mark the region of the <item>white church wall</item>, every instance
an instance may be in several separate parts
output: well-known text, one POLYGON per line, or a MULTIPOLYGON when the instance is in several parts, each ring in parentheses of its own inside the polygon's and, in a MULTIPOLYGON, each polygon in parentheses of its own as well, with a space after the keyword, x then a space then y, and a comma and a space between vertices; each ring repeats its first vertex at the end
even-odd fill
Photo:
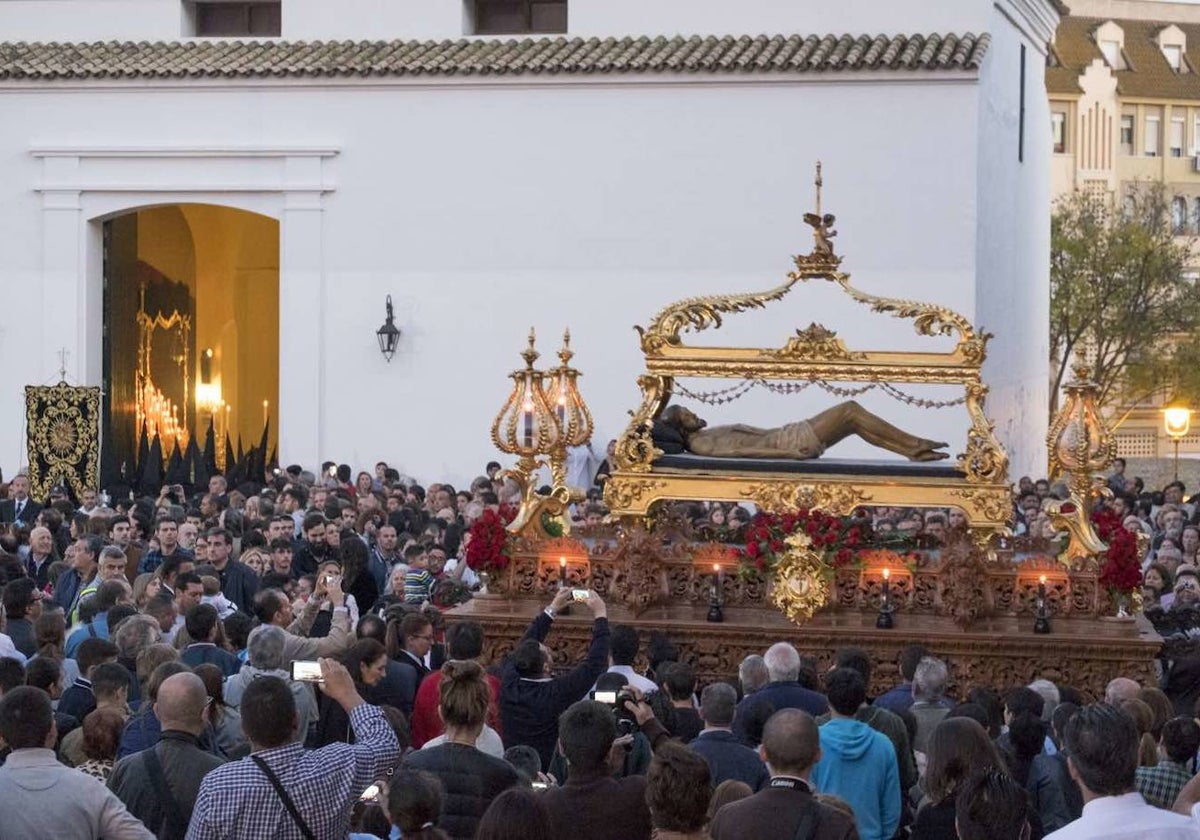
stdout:
MULTIPOLYGON (((970 315, 976 311, 976 85, 942 75, 874 85, 839 79, 810 83, 668 83, 265 87, 255 90, 117 88, 3 95, 7 119, 0 124, 0 288, 52 318, 6 318, 0 333, 0 357, 29 359, 24 367, 0 366, 0 417, 19 418, 22 385, 54 375, 60 345, 72 350, 73 369, 96 382, 99 353, 85 314, 64 313, 59 297, 42 301, 41 203, 30 145, 68 142, 151 147, 314 146, 339 150, 326 164, 330 191, 314 205, 286 210, 282 199, 250 208, 282 216, 281 243, 320 239, 323 271, 281 263, 284 304, 280 458, 310 464, 325 457, 364 466, 382 457, 421 479, 467 480, 494 456, 487 432, 530 324, 538 326, 544 362, 551 363, 562 327, 571 326, 584 392, 597 418, 597 448, 619 433, 636 402, 641 360, 632 326, 679 297, 771 288, 812 240, 800 217, 812 204, 812 162, 825 160, 825 208, 839 216, 837 245, 858 286, 872 292, 938 301, 970 315), (390 293, 404 337, 391 365, 382 360, 374 338, 390 293)), ((793 330, 819 319, 856 347, 927 348, 904 322, 869 315, 817 286, 761 312, 739 317, 697 343, 781 344, 793 330)), ((799 397, 753 396, 704 414, 712 420, 775 424, 810 414, 838 398, 812 389, 799 397)), ((963 447, 962 410, 930 412, 867 393, 860 401, 898 423, 963 447)), ((131 208, 139 201, 186 200, 189 182, 219 203, 222 183, 238 170, 218 161, 200 169, 180 164, 180 195, 121 194, 131 208)), ((11 472, 22 431, 13 421, 0 425, 0 461, 11 472)), ((87 248, 77 259, 87 280, 77 299, 94 301, 98 256, 87 248)), ((868 447, 846 442, 833 455, 866 456, 868 447)))
POLYGON ((183 29, 183 10, 181 0, 1 0, 0 5, 0 41, 84 41, 113 40, 126 41, 179 39, 183 29))
MULTIPOLYGON (((833 3, 822 0, 742 0, 727 2, 687 0, 568 0, 568 34, 582 36, 764 34, 805 32, 817 34, 836 33, 901 34, 956 31, 982 32, 990 25, 991 0, 845 0, 833 3)), ((11 41, 176 40, 184 34, 183 0, 1 0, 0 5, 0 39, 11 41)), ((465 0, 282 0, 282 34, 284 38, 309 40, 410 38, 427 39, 459 38, 466 34, 465 0)))
POLYGON ((1045 47, 1057 19, 1037 15, 1034 3, 999 3, 990 29, 992 40, 980 80, 977 245, 977 322, 994 334, 984 375, 991 388, 988 411, 996 423, 997 433, 1012 457, 1010 472, 1014 479, 1022 475, 1043 476, 1047 467, 1045 439, 1049 406, 1049 281, 1051 156, 1049 110, 1044 81, 1045 47), (1023 148, 1018 161, 1018 139, 1021 133, 1021 48, 1025 49, 1023 148))

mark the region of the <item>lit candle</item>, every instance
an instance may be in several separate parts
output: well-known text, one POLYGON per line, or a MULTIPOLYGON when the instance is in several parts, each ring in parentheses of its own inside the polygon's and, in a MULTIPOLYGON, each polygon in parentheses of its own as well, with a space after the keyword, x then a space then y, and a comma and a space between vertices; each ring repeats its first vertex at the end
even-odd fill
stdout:
POLYGON ((264 426, 267 424, 269 416, 269 400, 263 400, 263 422, 264 426))
POLYGON ((1038 597, 1040 599, 1044 599, 1046 594, 1045 586, 1046 582, 1046 577, 1044 574, 1039 576, 1038 597))
POLYGON ((560 428, 565 428, 565 396, 560 389, 560 393, 557 400, 557 406, 556 411, 560 428))
POLYGON ((716 602, 720 601, 723 587, 723 574, 719 563, 713 563, 712 601, 716 602))
POLYGON ((522 407, 524 418, 524 445, 531 448, 533 441, 533 407, 532 400, 528 398, 524 402, 522 407))
POLYGON ((889 603, 890 597, 890 568, 886 567, 882 571, 882 593, 883 601, 885 606, 889 603))
POLYGON ((560 569, 560 587, 566 587, 566 574, 567 562, 565 557, 560 557, 559 561, 560 569))

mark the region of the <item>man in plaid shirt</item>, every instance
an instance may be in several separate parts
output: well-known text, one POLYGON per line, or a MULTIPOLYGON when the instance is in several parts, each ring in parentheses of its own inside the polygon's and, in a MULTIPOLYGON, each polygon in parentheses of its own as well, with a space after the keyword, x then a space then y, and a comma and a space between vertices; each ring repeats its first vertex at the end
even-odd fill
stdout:
POLYGON ((350 717, 356 744, 337 743, 310 752, 294 741, 297 719, 295 702, 287 682, 277 677, 263 677, 252 682, 243 695, 240 708, 244 730, 252 745, 252 756, 214 769, 202 781, 186 840, 216 840, 220 838, 269 838, 273 840, 304 840, 347 837, 352 806, 364 789, 383 776, 400 759, 397 737, 377 706, 367 705, 357 691, 347 669, 332 659, 320 659, 324 693, 341 705, 350 717), (294 807, 294 814, 289 808, 285 796, 294 807))
POLYGON ((1149 804, 1162 808, 1171 809, 1179 793, 1193 775, 1191 768, 1200 747, 1200 727, 1193 719, 1181 716, 1168 721, 1163 727, 1159 744, 1159 764, 1154 767, 1139 767, 1136 772, 1137 789, 1149 804))

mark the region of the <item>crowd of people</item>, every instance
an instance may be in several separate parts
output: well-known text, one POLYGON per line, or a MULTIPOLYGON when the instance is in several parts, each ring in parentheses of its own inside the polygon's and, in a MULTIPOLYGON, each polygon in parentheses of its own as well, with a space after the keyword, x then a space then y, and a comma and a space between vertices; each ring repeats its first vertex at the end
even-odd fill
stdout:
MULTIPOLYGON (((871 698, 872 658, 860 649, 840 649, 825 673, 784 641, 744 660, 735 676, 703 685, 668 637, 608 623, 606 603, 594 591, 570 609, 591 618, 590 646, 579 663, 556 664, 546 643, 573 594, 564 588, 535 617, 515 649, 498 662, 485 659, 488 628, 471 621, 445 622, 438 605, 479 585, 465 558, 471 523, 515 498, 494 463, 464 491, 442 483, 420 486, 380 462, 370 474, 337 464, 280 470, 269 485, 229 488, 219 475, 195 493, 173 484, 146 498, 87 491, 74 500, 60 487, 47 500, 33 499, 23 474, 0 490, 0 787, 0 840, 8 838, 465 838, 538 840, 542 838, 821 838, 1019 840, 1125 837, 1198 838, 1199 689, 1165 674, 1163 688, 1117 678, 1100 698, 1043 678, 1022 686, 953 686, 947 665, 918 644, 905 649, 897 664, 902 681, 871 698)), ((1197 508, 1179 484, 1146 495, 1118 464, 1108 502, 1130 529, 1149 528, 1155 554, 1149 567, 1179 601, 1197 508)), ((938 544, 961 523, 955 510, 876 509, 871 527, 938 544)), ((1052 540, 1042 512, 1060 489, 1023 478, 1013 493, 1019 532, 1052 540)), ((711 504, 683 508, 694 527, 734 539, 753 514, 742 506, 711 504)), ((600 525, 606 514, 596 488, 574 513, 582 525, 600 525)))

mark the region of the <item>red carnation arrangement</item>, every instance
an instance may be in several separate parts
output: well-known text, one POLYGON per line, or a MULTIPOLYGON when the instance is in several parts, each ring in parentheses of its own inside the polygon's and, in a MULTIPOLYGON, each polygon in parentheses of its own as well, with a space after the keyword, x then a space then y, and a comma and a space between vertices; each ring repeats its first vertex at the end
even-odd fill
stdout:
POLYGON ((759 511, 746 528, 743 552, 747 566, 761 572, 771 570, 777 565, 784 550, 786 537, 800 530, 809 537, 814 548, 828 565, 839 568, 854 564, 859 546, 869 545, 872 541, 869 522, 853 517, 837 517, 819 510, 802 509, 794 513, 777 514, 759 511))
POLYGON ((1120 516, 1113 511, 1099 510, 1093 513, 1093 523, 1099 536, 1109 546, 1100 570, 1099 582, 1112 592, 1119 594, 1129 594, 1135 592, 1142 584, 1142 573, 1135 534, 1125 529, 1120 516))
POLYGON ((516 509, 509 506, 500 506, 499 514, 488 507, 469 529, 470 539, 466 548, 466 563, 475 572, 488 571, 499 571, 505 569, 510 561, 509 553, 509 534, 506 527, 515 517, 516 509))

